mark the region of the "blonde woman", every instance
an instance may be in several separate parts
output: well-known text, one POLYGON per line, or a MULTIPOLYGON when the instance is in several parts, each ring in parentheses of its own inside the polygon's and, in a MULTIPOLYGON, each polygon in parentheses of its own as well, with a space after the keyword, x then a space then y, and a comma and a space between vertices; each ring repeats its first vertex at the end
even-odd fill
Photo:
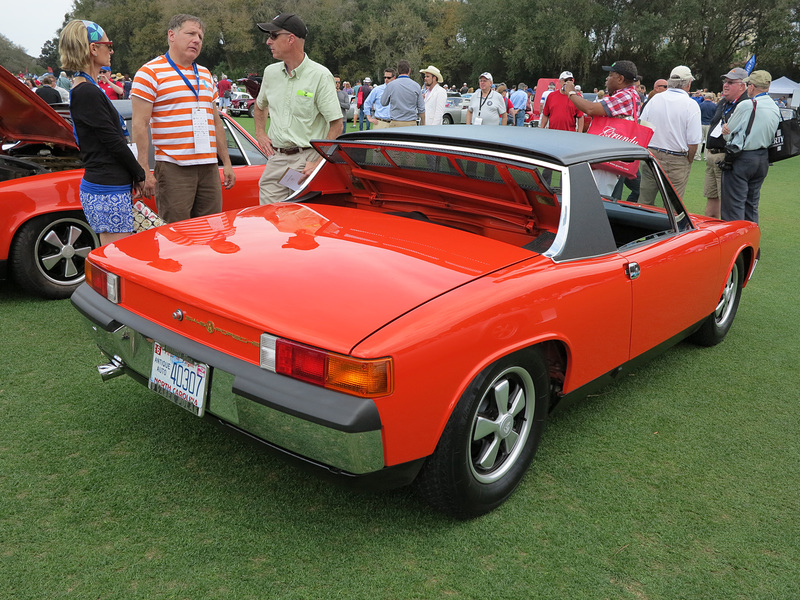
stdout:
POLYGON ((73 20, 64 27, 59 39, 59 50, 62 67, 75 73, 71 90, 70 112, 85 171, 80 187, 81 203, 89 224, 99 236, 102 244, 110 243, 133 233, 132 190, 141 191, 140 184, 146 176, 127 144, 125 123, 97 82, 102 67, 109 67, 113 53, 112 43, 99 25, 91 21, 73 20))

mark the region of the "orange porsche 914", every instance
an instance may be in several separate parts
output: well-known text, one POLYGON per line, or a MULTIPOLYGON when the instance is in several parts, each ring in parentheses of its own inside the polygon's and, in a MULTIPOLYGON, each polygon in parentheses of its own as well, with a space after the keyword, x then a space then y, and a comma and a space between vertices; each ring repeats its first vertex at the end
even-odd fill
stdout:
POLYGON ((166 225, 94 250, 86 261, 86 281, 71 298, 108 361, 99 368, 106 379, 125 373, 184 409, 345 480, 392 486, 415 483, 420 494, 435 507, 458 518, 471 518, 495 509, 513 494, 534 457, 548 415, 606 384, 642 360, 686 338, 710 347, 727 336, 758 257, 760 233, 756 223, 718 221, 688 213, 659 165, 645 149, 620 141, 578 133, 524 128, 480 128, 452 125, 355 132, 313 144, 325 160, 287 201, 166 225), (659 193, 646 205, 622 184, 636 166, 656 177, 659 193))

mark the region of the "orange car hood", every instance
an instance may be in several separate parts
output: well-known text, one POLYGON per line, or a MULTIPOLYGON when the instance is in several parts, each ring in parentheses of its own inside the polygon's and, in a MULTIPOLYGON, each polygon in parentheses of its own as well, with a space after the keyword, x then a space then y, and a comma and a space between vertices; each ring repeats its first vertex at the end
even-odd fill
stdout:
MULTIPOLYGON (((345 353, 374 331, 430 299, 502 267, 535 256, 529 251, 459 230, 396 216, 334 206, 281 203, 177 223, 130 237, 92 253, 93 261, 128 279, 176 300, 176 309, 184 302, 279 336, 345 353)), ((128 306, 146 317, 148 307, 128 306)))
POLYGON ((0 142, 11 143, 20 141, 30 143, 36 142, 53 143, 77 149, 71 126, 43 100, 30 90, 5 68, 0 67, 0 142))

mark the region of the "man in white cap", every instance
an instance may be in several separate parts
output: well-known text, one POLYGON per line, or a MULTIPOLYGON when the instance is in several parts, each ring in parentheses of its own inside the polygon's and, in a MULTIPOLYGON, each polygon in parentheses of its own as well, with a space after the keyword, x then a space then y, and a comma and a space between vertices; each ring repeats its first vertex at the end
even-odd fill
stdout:
MULTIPOLYGON (((689 96, 688 92, 694 79, 688 66, 677 66, 672 71, 668 81, 668 89, 664 92, 653 96, 642 111, 641 119, 650 123, 655 131, 647 147, 658 160, 679 196, 684 195, 694 157, 702 138, 702 130, 699 104, 689 96)), ((639 202, 643 204, 653 204, 659 187, 650 169, 641 169, 642 177, 639 202)))
POLYGON ((488 72, 483 72, 479 78, 479 91, 475 93, 471 96, 469 106, 467 110, 466 121, 466 125, 506 125, 507 117, 506 104, 505 100, 499 93, 492 89, 493 80, 492 75, 488 72))
POLYGON ((314 170, 322 159, 310 143, 311 139, 334 139, 342 132, 343 121, 333 76, 327 68, 311 60, 303 51, 308 29, 298 15, 283 13, 266 23, 256 23, 259 29, 268 34, 267 43, 274 58, 280 61, 265 67, 261 88, 254 104, 254 117, 256 138, 261 148, 269 158, 259 182, 260 189, 259 200, 261 204, 283 201, 293 191, 280 182, 289 167, 308 175, 314 170), (269 132, 265 131, 267 114, 270 118, 269 132))
POLYGON ((566 82, 574 82, 574 75, 569 71, 563 71, 559 77, 559 89, 548 95, 538 127, 558 130, 583 132, 584 114, 570 100, 564 88, 566 82))
POLYGON ((443 117, 446 103, 447 95, 446 91, 441 87, 442 75, 438 68, 432 65, 420 71, 424 76, 423 98, 425 105, 425 125, 441 125, 443 122, 443 117))

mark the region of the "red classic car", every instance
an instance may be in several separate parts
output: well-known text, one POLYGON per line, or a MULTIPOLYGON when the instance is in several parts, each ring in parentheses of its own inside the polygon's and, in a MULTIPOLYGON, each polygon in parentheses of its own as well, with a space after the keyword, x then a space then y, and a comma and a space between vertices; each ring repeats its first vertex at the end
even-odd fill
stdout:
POLYGON ((688 337, 702 345, 715 345, 727 335, 758 253, 760 234, 756 223, 719 221, 688 214, 656 161, 641 147, 599 136, 528 128, 483 128, 478 139, 474 127, 452 125, 356 132, 313 144, 326 159, 312 177, 287 201, 164 226, 95 250, 87 259, 87 281, 71 298, 109 362, 100 368, 106 378, 126 373, 184 409, 346 479, 400 486, 415 480, 422 496, 447 513, 466 519, 493 510, 510 496, 530 466, 548 414, 610 382, 648 356, 688 337), (653 204, 642 204, 620 192, 620 163, 636 162, 654 174, 660 188, 653 204))
MULTIPOLYGON (((28 292, 51 298, 68 298, 84 278, 84 260, 90 251, 99 246, 99 239, 87 224, 79 199, 79 186, 83 173, 66 105, 61 105, 58 112, 29 90, 4 68, 0 67, 0 224, 0 281, 12 277, 28 292)), ((227 210, 258 204, 258 182, 266 159, 254 140, 232 120, 222 114, 229 152, 237 177, 236 185, 230 190, 223 190, 223 205, 227 210)), ((119 100, 114 104, 130 126, 131 105, 129 100, 119 100)), ((151 208, 156 208, 151 200, 145 199, 151 208)))

